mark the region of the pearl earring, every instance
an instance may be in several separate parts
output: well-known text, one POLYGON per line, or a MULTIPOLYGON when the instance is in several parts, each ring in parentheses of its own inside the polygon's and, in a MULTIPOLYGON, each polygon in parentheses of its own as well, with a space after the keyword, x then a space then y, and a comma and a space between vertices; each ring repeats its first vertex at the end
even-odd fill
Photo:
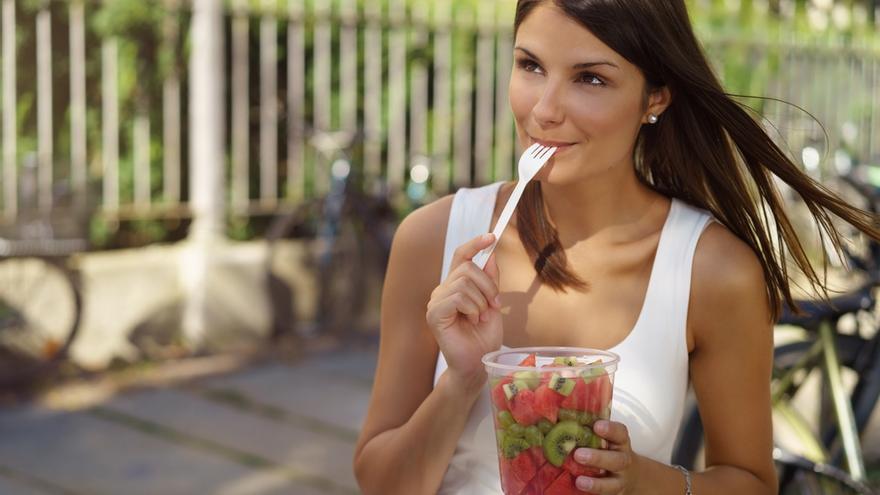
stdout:
POLYGON ((650 114, 648 118, 648 122, 651 124, 655 124, 657 123, 659 119, 657 115, 653 114, 650 114))

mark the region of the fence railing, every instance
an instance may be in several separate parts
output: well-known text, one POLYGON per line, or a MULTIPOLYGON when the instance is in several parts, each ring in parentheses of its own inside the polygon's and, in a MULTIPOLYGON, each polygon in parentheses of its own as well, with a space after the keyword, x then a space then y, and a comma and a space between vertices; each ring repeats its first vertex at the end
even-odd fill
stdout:
MULTIPOLYGON (((217 163, 224 171, 228 214, 241 216, 270 213, 282 205, 327 192, 330 170, 308 144, 312 130, 363 130, 363 141, 354 157, 368 181, 383 182, 397 192, 413 181, 424 182, 430 195, 441 195, 459 186, 512 178, 517 148, 512 117, 507 104, 507 84, 511 68, 512 25, 515 0, 497 0, 462 3, 445 0, 315 0, 231 0, 225 4, 226 102, 224 111, 227 163, 217 163)), ((97 29, 94 17, 104 4, 79 1, 47 2, 34 12, 11 0, 2 0, 2 188, 2 212, 6 222, 14 221, 20 209, 96 208, 103 216, 120 219, 189 215, 190 164, 187 153, 188 94, 184 34, 188 28, 189 4, 176 0, 163 0, 149 8, 162 12, 153 30, 163 50, 156 50, 141 32, 107 34, 97 29), (23 194, 23 174, 33 174, 37 185, 33 193, 23 194), (28 154, 36 154, 35 171, 23 165, 28 154)), ((829 153, 843 149, 856 159, 880 162, 880 53, 875 46, 822 48, 812 43, 730 39, 706 34, 705 45, 731 92, 767 95, 799 105, 817 117, 830 135, 826 144, 820 127, 797 109, 770 101, 753 103, 771 120, 794 153, 809 145, 829 153)))

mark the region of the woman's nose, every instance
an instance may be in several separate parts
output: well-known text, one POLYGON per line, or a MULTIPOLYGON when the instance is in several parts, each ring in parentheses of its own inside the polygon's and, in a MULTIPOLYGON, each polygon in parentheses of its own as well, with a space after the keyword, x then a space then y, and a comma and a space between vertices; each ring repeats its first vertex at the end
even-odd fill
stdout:
POLYGON ((546 85, 543 89, 538 100, 532 110, 533 115, 539 125, 544 126, 551 126, 560 124, 564 119, 564 109, 561 100, 561 95, 559 89, 546 85))

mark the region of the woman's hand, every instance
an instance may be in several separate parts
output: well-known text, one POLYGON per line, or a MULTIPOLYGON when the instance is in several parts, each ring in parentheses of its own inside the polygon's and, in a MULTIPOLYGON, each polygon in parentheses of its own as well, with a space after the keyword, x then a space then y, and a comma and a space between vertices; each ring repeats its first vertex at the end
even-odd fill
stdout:
POLYGON ((493 243, 495 237, 491 234, 484 234, 465 243, 455 251, 448 276, 432 293, 427 306, 427 322, 447 362, 449 372, 453 378, 466 385, 481 386, 486 376, 481 360, 483 354, 499 349, 502 343, 502 324, 498 286, 499 273, 494 254, 489 259, 484 270, 479 269, 471 260, 479 252, 493 243))
POLYGON ((637 480, 638 456, 632 451, 627 427, 622 423, 605 420, 599 420, 594 425, 594 432, 608 442, 608 450, 602 449, 579 448, 575 450, 574 457, 575 461, 588 467, 603 470, 607 473, 605 477, 597 477, 579 476, 576 480, 576 486, 583 491, 597 495, 615 495, 632 493, 637 480))

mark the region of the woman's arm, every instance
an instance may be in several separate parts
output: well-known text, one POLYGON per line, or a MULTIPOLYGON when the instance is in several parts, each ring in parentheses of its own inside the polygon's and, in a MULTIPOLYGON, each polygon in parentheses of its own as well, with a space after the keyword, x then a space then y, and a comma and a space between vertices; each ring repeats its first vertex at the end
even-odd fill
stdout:
MULTIPOLYGON (((400 226, 394 240, 383 292, 381 318, 381 338, 378 363, 370 404, 357 446, 354 461, 355 475, 364 494, 429 494, 437 491, 465 426, 469 412, 484 386, 485 373, 456 376, 447 370, 434 388, 433 379, 438 350, 437 341, 426 321, 426 311, 429 301, 434 305, 447 303, 455 320, 456 304, 438 296, 443 290, 435 289, 439 281, 451 196, 414 212, 400 226)), ((469 274, 487 283, 488 278, 481 272, 469 274)), ((489 244, 470 242, 475 250, 489 244)), ((452 284, 450 276, 443 289, 452 284)), ((454 294, 457 289, 451 288, 447 294, 454 294)))
POLYGON ((693 492, 697 494, 777 494, 777 479, 772 457, 773 448, 770 391, 773 355, 773 330, 763 271, 756 255, 746 244, 720 225, 711 224, 700 239, 694 261, 688 322, 695 346, 690 357, 690 373, 706 435, 706 470, 694 475, 693 492))

